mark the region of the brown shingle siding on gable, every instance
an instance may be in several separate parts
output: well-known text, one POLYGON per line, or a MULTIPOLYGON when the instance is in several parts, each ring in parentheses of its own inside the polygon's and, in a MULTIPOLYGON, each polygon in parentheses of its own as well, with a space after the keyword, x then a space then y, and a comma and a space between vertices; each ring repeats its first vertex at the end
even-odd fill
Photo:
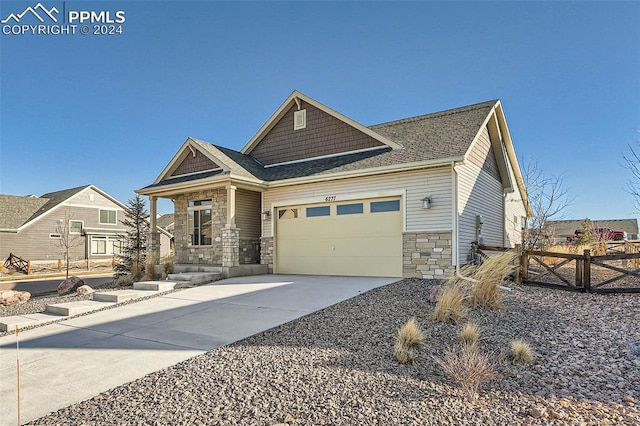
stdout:
POLYGON ((196 153, 195 158, 193 155, 189 154, 176 169, 170 176, 177 176, 192 173, 208 170, 219 168, 219 166, 199 151, 195 150, 196 153))
POLYGON ((305 102, 301 102, 301 108, 306 110, 306 129, 293 130, 294 111, 298 109, 294 105, 251 152, 252 156, 263 164, 268 165, 354 151, 364 149, 384 146, 382 143, 328 114, 305 102))
POLYGON ((501 181, 501 179, 494 151, 493 151, 488 131, 485 127, 479 137, 469 154, 469 160, 473 163, 482 168, 486 172, 498 181, 501 181))

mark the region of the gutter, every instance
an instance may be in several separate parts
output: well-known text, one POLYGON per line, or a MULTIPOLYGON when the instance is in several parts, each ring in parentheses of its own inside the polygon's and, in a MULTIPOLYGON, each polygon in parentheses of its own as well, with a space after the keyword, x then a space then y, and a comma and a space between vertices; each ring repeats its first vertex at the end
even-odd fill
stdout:
POLYGON ((452 241, 452 260, 455 260, 455 276, 460 279, 475 283, 475 279, 463 276, 460 272, 459 249, 459 235, 458 200, 458 175, 455 166, 455 161, 451 161, 451 167, 453 176, 452 183, 453 206, 452 213, 453 230, 452 241))

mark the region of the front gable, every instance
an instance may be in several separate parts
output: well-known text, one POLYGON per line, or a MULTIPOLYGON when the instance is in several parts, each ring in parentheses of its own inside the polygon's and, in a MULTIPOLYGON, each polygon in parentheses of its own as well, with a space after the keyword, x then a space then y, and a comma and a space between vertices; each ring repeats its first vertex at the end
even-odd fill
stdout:
POLYGON ((191 150, 189 151, 185 151, 182 155, 183 159, 177 165, 170 175, 173 177, 188 174, 217 169, 221 167, 198 150, 191 150))
POLYGON ((397 149, 401 146, 308 97, 294 90, 294 92, 240 152, 250 155, 265 166, 294 162, 378 149, 389 148, 397 149))

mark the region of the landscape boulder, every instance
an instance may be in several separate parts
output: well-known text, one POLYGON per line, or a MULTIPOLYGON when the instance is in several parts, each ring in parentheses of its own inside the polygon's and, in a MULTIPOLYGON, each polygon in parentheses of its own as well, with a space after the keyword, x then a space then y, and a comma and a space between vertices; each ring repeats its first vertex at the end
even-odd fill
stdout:
POLYGON ((90 286, 86 285, 81 285, 83 286, 78 287, 76 291, 77 294, 80 295, 85 295, 93 293, 95 291, 90 286))
POLYGON ((64 295, 71 294, 77 291, 78 288, 84 285, 84 281, 80 278, 76 276, 73 276, 61 282, 57 288, 58 295, 64 295))
POLYGON ((25 291, 5 290, 0 290, 0 305, 5 306, 11 306, 26 303, 30 298, 31 294, 25 291))

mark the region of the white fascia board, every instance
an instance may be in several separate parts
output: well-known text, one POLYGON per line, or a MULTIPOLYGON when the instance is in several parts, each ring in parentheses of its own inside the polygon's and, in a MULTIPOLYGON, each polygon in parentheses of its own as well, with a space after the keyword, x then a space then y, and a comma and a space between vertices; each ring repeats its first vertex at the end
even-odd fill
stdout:
POLYGON ((237 184, 255 187, 260 187, 253 190, 264 190, 264 183, 263 181, 242 176, 237 176, 232 173, 229 173, 208 178, 165 185, 155 188, 144 189, 144 188, 134 191, 141 195, 153 196, 174 195, 186 192, 196 191, 202 188, 209 189, 224 186, 232 183, 237 184))
POLYGON ((501 129, 508 158, 511 165, 515 181, 526 209, 529 216, 533 214, 528 200, 528 196, 524 182, 524 180, 513 144, 513 143, 500 100, 496 105, 497 119, 501 129))
POLYGON ((321 182, 326 181, 339 179, 361 177, 392 172, 399 172, 408 171, 426 168, 450 167, 451 163, 463 161, 464 157, 452 157, 443 159, 430 160, 379 167, 352 171, 348 171, 336 173, 317 176, 309 176, 276 181, 267 183, 268 188, 287 186, 305 183, 321 182))
POLYGON ((249 154, 262 139, 275 125, 295 102, 296 98, 302 100, 311 105, 373 138, 395 150, 400 149, 400 145, 386 138, 365 126, 334 110, 320 103, 298 91, 294 90, 292 93, 276 111, 261 127, 243 148, 240 152, 244 154, 249 154))
POLYGON ((223 161, 213 156, 206 150, 201 148, 198 142, 205 143, 204 141, 200 141, 194 138, 188 137, 169 162, 154 181, 153 184, 157 184, 165 178, 168 173, 175 169, 180 161, 184 159, 184 154, 188 149, 190 153, 194 152, 191 150, 197 150, 223 169, 228 172, 229 168, 223 161))

